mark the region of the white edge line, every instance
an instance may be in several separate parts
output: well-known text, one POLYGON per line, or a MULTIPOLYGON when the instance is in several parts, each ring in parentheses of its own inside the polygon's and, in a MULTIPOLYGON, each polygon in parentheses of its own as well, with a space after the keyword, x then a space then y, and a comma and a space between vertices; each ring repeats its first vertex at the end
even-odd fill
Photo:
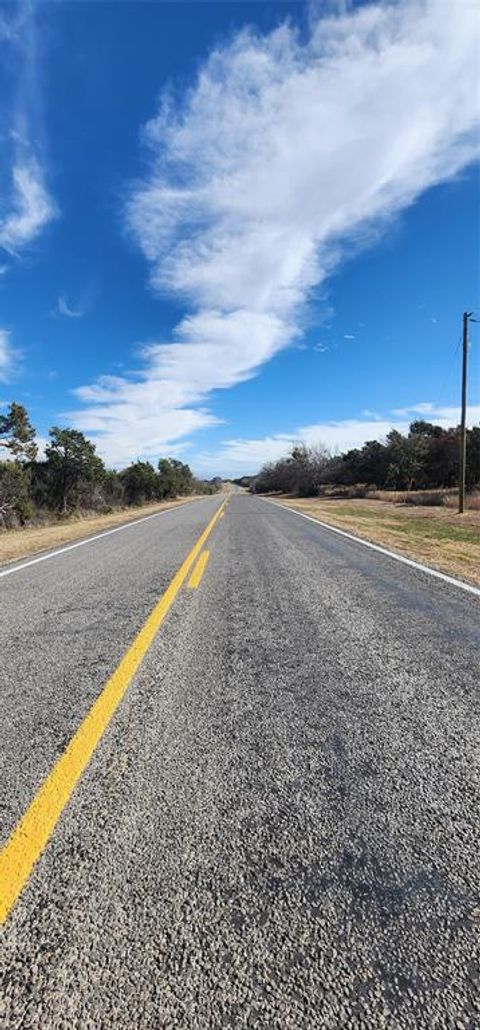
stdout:
POLYGON ((394 559, 406 565, 426 573, 474 595, 480 598, 480 588, 471 585, 400 554, 392 551, 319 520, 305 513, 298 511, 291 507, 261 496, 260 499, 308 520, 321 527, 346 538, 356 543, 394 559))
MULTIPOLYGON (((9 575, 36 564, 56 557, 62 554, 105 537, 139 524, 146 521, 168 513, 181 507, 185 507, 187 502, 180 502, 168 508, 159 511, 125 523, 121 525, 67 545, 59 549, 38 556, 22 563, 13 565, 4 569, 0 569, 0 578, 9 575)), ((196 498, 197 501, 208 499, 206 498, 196 498)))

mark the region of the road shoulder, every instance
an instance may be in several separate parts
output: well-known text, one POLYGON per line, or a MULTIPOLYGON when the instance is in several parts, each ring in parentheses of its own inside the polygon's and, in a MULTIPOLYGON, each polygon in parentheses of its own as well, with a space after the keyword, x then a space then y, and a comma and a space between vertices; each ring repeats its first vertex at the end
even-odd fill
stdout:
POLYGON ((477 513, 467 513, 467 519, 454 526, 445 522, 436 514, 429 518, 429 513, 408 510, 402 513, 389 505, 376 512, 371 502, 358 501, 338 502, 314 498, 295 498, 277 497, 266 499, 310 518, 318 523, 344 532, 358 540, 384 548, 393 555, 408 559, 436 572, 452 577, 471 586, 480 587, 480 521, 474 522, 477 513))
POLYGON ((137 521, 147 517, 197 500, 204 499, 204 495, 195 495, 118 511, 103 515, 94 515, 76 519, 61 521, 48 525, 5 530, 0 533, 0 568, 27 557, 31 557, 90 537, 99 533, 137 521))

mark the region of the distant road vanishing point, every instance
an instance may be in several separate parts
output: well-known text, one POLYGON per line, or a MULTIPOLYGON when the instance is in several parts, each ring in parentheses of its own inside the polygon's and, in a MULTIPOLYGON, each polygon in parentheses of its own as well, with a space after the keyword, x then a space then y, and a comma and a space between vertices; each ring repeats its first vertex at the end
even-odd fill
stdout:
POLYGON ((204 498, 77 545, 0 571, 1 811, 2 1006, 6 1026, 46 1030, 259 1028, 263 1030, 336 1030, 340 1028, 443 1030, 479 1027, 478 993, 480 900, 478 849, 478 695, 480 640, 480 597, 257 497, 240 494, 204 498))

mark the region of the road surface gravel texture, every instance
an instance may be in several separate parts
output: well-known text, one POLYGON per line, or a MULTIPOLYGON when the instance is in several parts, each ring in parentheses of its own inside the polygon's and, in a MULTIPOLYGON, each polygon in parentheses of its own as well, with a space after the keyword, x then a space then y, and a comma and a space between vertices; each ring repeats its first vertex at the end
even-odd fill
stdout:
MULTIPOLYGON (((236 495, 208 538, 210 558, 198 589, 183 586, 2 930, 2 1018, 7 1028, 54 1030, 222 1030, 337 1030, 343 1028, 462 1030, 479 1027, 478 695, 480 639, 480 598, 332 533, 260 498, 236 495)), ((0 802, 5 841, 222 499, 216 496, 177 509, 0 578, 1 620, 2 768, 0 802)))

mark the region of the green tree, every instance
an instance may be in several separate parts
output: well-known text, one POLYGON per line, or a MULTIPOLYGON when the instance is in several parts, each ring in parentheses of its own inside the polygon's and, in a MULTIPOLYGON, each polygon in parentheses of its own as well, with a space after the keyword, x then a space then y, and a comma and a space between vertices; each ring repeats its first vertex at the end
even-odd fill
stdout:
POLYGON ((154 500, 159 496, 158 477, 153 466, 148 462, 137 461, 119 473, 119 477, 123 487, 125 499, 128 505, 139 505, 146 502, 154 500))
POLYGON ((124 488, 119 473, 114 470, 107 470, 102 480, 102 490, 105 502, 109 506, 117 507, 121 505, 124 499, 124 488))
POLYGON ((409 429, 410 436, 420 436, 427 439, 440 438, 444 431, 441 427, 424 420, 418 420, 411 423, 409 429))
POLYGON ((18 461, 0 462, 0 527, 9 528, 19 523, 24 524, 34 513, 34 507, 30 494, 30 478, 27 469, 18 461))
POLYGON ((387 485, 396 489, 410 489, 415 485, 416 477, 422 472, 424 451, 423 441, 421 435, 414 434, 407 437, 396 430, 391 430, 387 435, 387 448, 389 461, 387 475, 387 485))
POLYGON ((189 466, 175 459, 161 458, 158 463, 158 488, 160 497, 173 497, 186 494, 191 493, 193 488, 193 476, 189 466))
POLYGON ((172 459, 172 464, 175 470, 177 482, 177 493, 184 495, 192 492, 194 479, 192 472, 188 464, 172 459))
POLYGON ((64 515, 70 508, 74 508, 80 488, 88 484, 93 485, 101 481, 105 473, 103 462, 96 453, 95 445, 78 430, 53 427, 50 431, 51 442, 46 446, 47 471, 53 503, 57 505, 64 515))
POLYGON ((14 459, 21 462, 30 462, 35 460, 38 450, 35 440, 35 429, 31 424, 25 407, 12 401, 5 415, 0 415, 0 446, 5 447, 14 459))
POLYGON ((158 485, 159 497, 164 498, 176 496, 176 477, 174 468, 171 461, 167 458, 163 458, 158 461, 158 475, 157 479, 158 485))
POLYGON ((460 442, 459 431, 456 427, 447 429, 440 429, 440 433, 431 437, 428 443, 428 449, 425 460, 425 478, 427 486, 436 487, 452 487, 458 484, 459 460, 459 448, 460 442))

